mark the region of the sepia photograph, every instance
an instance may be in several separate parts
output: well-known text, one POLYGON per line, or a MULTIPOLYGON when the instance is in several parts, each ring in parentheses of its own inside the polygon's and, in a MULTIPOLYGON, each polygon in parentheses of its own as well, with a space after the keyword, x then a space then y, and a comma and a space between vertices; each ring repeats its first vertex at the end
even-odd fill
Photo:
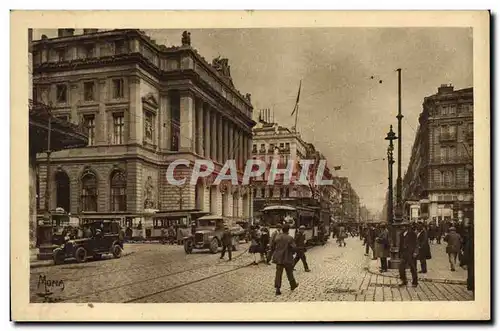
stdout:
POLYGON ((12 285, 27 297, 15 299, 14 320, 93 320, 120 313, 125 320, 207 320, 274 320, 477 320, 490 319, 490 203, 489 12, 322 12, 153 12, 149 21, 137 12, 79 13, 13 11, 11 52, 23 60, 19 77, 12 77, 12 179, 12 200, 11 241, 12 285))

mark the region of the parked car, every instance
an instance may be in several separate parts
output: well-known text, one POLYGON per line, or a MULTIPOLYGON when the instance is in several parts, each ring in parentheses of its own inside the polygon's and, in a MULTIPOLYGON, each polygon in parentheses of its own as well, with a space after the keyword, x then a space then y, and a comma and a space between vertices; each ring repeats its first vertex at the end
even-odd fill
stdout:
MULTIPOLYGON (((208 249, 213 254, 217 253, 218 248, 222 246, 222 241, 221 240, 226 222, 223 216, 207 215, 196 219, 196 229, 195 234, 184 237, 184 249, 187 254, 191 254, 194 249, 208 249)), ((234 251, 238 249, 239 237, 242 230, 239 226, 236 228, 231 226, 231 231, 233 234, 233 241, 232 248, 234 251)))
POLYGON ((94 220, 85 224, 81 232, 83 233, 82 238, 72 239, 67 241, 53 250, 53 259, 55 264, 62 264, 67 259, 75 258, 77 262, 82 263, 86 261, 89 257, 96 259, 100 259, 103 254, 111 254, 116 258, 120 258, 124 247, 124 233, 121 231, 119 223, 114 221, 104 221, 94 220))

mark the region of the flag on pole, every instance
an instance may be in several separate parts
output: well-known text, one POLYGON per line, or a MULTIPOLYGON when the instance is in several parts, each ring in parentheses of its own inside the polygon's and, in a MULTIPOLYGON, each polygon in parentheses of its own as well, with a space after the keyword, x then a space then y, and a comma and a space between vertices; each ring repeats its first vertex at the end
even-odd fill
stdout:
POLYGON ((294 109, 291 114, 291 116, 297 111, 299 103, 300 98, 301 86, 301 82, 300 80, 298 93, 297 97, 296 102, 294 109))

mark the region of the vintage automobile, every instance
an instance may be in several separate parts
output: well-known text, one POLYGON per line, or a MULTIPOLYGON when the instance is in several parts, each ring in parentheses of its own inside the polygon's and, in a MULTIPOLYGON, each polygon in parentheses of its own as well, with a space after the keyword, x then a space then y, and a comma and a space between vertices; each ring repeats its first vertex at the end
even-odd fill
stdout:
POLYGON ((65 243, 54 249, 53 254, 53 259, 55 264, 62 264, 65 260, 74 258, 77 262, 82 263, 86 261, 89 257, 96 259, 100 259, 103 254, 112 254, 116 259, 122 256, 124 235, 121 230, 118 222, 105 220, 105 221, 93 220, 84 224, 80 232, 83 233, 75 239, 67 240, 65 243))
MULTIPOLYGON (((222 246, 222 242, 221 240, 226 222, 224 217, 213 215, 207 215, 196 219, 196 231, 194 235, 191 235, 184 238, 184 249, 187 254, 191 254, 194 249, 208 249, 213 254, 217 253, 218 248, 222 246)), ((233 226, 230 230, 233 235, 232 249, 235 251, 238 249, 239 237, 244 230, 239 226, 233 226)))

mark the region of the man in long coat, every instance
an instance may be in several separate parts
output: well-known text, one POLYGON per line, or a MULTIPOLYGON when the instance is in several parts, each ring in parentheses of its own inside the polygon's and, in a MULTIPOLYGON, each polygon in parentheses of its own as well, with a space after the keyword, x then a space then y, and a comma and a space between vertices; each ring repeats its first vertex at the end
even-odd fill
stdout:
POLYGON ((420 273, 427 273, 427 260, 432 258, 431 257, 431 252, 427 232, 423 224, 421 222, 417 227, 418 229, 417 238, 419 249, 417 259, 420 261, 421 269, 420 273))
POLYGON ((273 243, 272 252, 273 250, 273 261, 276 265, 275 283, 276 295, 281 295, 281 291, 282 279, 283 270, 285 270, 292 291, 297 288, 298 284, 295 279, 293 273, 293 267, 294 259, 293 255, 296 249, 294 238, 289 235, 289 225, 285 224, 282 229, 282 233, 278 235, 273 243))
POLYGON ((404 224, 402 231, 400 235, 400 245, 399 249, 400 257, 400 263, 399 270, 400 278, 402 282, 399 286, 406 286, 407 284, 406 268, 409 267, 411 272, 412 278, 412 286, 415 287, 418 285, 418 280, 416 268, 416 258, 418 255, 418 242, 416 233, 407 225, 409 224, 404 224))
POLYGON ((444 241, 447 242, 446 253, 448 254, 449 258, 450 267, 451 271, 455 271, 455 267, 457 259, 458 253, 460 252, 462 244, 462 240, 461 236, 457 233, 455 227, 451 227, 450 229, 449 227, 449 233, 445 236, 444 241))
POLYGON ((388 269, 387 259, 390 255, 389 232, 385 224, 380 224, 380 230, 376 239, 374 255, 376 258, 380 258, 381 262, 381 266, 380 271, 385 273, 388 269))

